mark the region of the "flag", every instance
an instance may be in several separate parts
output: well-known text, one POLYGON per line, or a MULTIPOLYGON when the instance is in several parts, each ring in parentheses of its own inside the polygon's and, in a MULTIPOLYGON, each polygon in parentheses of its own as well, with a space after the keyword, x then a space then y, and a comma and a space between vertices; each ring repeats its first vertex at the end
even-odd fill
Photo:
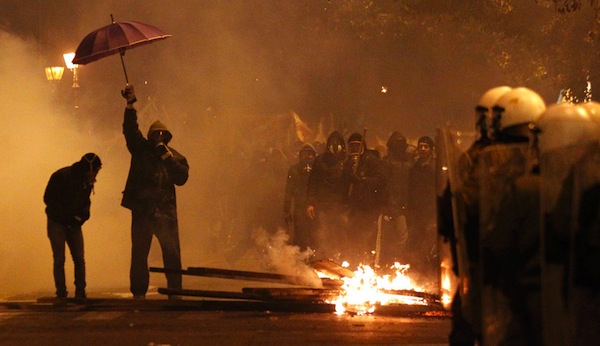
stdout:
POLYGON ((298 140, 304 143, 306 143, 310 139, 312 132, 308 125, 299 117, 299 115, 292 111, 292 113, 294 121, 294 127, 296 136, 298 140))

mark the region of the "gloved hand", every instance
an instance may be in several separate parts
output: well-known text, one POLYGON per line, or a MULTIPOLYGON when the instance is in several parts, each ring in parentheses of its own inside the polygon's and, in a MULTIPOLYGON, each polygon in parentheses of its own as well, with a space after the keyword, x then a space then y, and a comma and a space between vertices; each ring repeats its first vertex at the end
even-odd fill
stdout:
POLYGON ((136 102, 137 100, 135 96, 134 88, 133 85, 127 84, 126 83, 125 89, 121 90, 121 95, 126 99, 128 104, 132 104, 136 102))
POLYGON ((164 143, 161 142, 157 144, 157 145, 155 148, 157 155, 163 160, 168 159, 166 158, 172 157, 172 154, 168 148, 164 143))

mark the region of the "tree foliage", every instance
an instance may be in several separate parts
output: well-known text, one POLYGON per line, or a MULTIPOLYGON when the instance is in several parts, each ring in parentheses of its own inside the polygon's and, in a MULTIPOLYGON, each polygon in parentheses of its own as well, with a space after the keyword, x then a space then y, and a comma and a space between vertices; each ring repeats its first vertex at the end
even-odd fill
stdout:
POLYGON ((592 81, 600 79, 600 73, 594 69, 598 64, 600 16, 600 0, 497 0, 475 1, 449 0, 407 0, 385 1, 363 0, 347 0, 343 1, 327 1, 331 24, 337 30, 348 30, 370 44, 401 40, 416 33, 428 35, 423 40, 434 37, 448 43, 467 45, 471 51, 483 53, 488 61, 503 69, 512 83, 523 85, 548 85, 555 89, 572 87, 583 92, 587 78, 592 81))

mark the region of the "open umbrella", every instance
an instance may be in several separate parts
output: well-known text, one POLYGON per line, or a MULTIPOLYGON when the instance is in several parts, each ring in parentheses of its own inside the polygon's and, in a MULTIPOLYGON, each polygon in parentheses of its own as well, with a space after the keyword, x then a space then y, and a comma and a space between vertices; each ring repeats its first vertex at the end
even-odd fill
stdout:
POLYGON ((171 37, 171 35, 165 33, 156 27, 148 24, 133 21, 115 22, 111 14, 112 24, 106 26, 95 30, 88 34, 81 42, 76 50, 75 55, 72 61, 73 64, 86 64, 114 54, 119 53, 126 81, 128 83, 128 78, 123 57, 126 50, 130 49, 159 40, 171 37))

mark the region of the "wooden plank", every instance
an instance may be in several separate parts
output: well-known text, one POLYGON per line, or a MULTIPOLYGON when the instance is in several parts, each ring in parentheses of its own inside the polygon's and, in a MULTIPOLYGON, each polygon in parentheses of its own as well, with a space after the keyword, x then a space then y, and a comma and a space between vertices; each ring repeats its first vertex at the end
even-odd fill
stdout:
POLYGON ((272 299, 277 300, 311 301, 319 301, 323 302, 329 299, 332 299, 336 297, 340 294, 340 290, 336 289, 302 288, 252 288, 244 287, 241 292, 263 299, 268 300, 272 299))
MULTIPOLYGON (((149 272, 170 273, 179 273, 183 275, 210 277, 260 282, 265 282, 303 286, 308 286, 309 280, 304 277, 270 273, 234 270, 199 267, 190 267, 180 270, 154 267, 150 267, 149 272)), ((329 278, 320 278, 323 287, 334 288, 340 287, 343 285, 343 281, 329 278)))
POLYGON ((414 291, 415 290, 381 290, 382 293, 393 295, 406 296, 411 296, 420 298, 433 302, 438 302, 440 301, 440 297, 436 295, 430 293, 414 291))
POLYGON ((162 294, 169 295, 190 296, 211 298, 230 299, 253 300, 260 300, 253 295, 246 293, 240 292, 218 291, 199 290, 185 289, 163 288, 158 288, 158 292, 162 294))
POLYGON ((328 259, 324 259, 316 261, 310 263, 312 267, 316 270, 321 272, 327 275, 333 276, 335 278, 340 279, 344 277, 353 277, 355 272, 338 264, 328 259))
POLYGON ((307 285, 308 279, 298 276, 285 275, 281 274, 246 271, 233 270, 213 268, 197 267, 188 267, 187 270, 181 270, 152 267, 148 269, 152 272, 171 273, 181 273, 182 275, 186 275, 208 277, 215 277, 220 278, 242 280, 277 283, 300 285, 307 285))

